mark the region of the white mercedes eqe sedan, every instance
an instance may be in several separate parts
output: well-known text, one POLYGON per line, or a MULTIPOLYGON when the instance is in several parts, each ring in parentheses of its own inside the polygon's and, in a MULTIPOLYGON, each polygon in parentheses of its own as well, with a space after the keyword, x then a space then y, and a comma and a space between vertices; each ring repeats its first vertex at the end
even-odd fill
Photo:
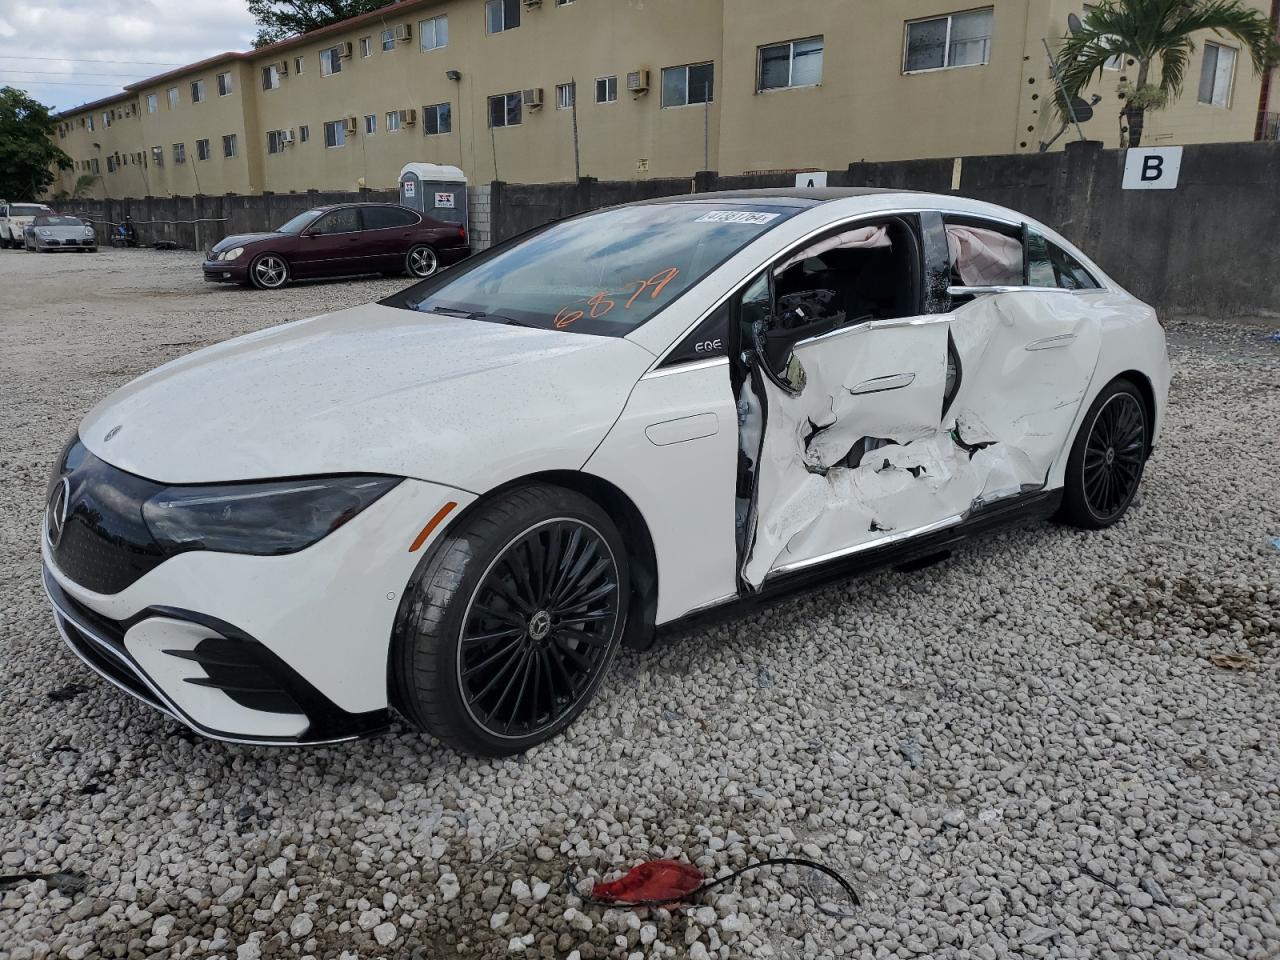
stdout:
POLYGON ((382 732, 396 713, 458 751, 513 755, 562 731, 587 705, 620 646, 646 648, 660 629, 885 564, 924 564, 971 535, 1014 521, 1051 516, 1087 529, 1117 523, 1131 503, 1162 423, 1170 375, 1163 331, 1153 312, 1052 229, 1007 209, 962 198, 866 189, 781 190, 681 196, 604 209, 552 223, 496 246, 382 301, 266 329, 179 358, 126 385, 88 413, 53 469, 42 536, 43 577, 59 631, 77 654, 110 682, 208 737, 253 744, 323 743, 382 732))

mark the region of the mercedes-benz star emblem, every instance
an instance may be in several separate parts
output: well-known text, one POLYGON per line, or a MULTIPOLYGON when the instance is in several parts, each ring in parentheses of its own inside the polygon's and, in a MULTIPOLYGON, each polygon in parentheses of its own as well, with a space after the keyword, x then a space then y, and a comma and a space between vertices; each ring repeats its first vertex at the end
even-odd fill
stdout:
POLYGON ((47 534, 51 546, 57 547, 63 534, 69 510, 70 492, 70 480, 64 476, 56 487, 50 499, 48 507, 47 534))

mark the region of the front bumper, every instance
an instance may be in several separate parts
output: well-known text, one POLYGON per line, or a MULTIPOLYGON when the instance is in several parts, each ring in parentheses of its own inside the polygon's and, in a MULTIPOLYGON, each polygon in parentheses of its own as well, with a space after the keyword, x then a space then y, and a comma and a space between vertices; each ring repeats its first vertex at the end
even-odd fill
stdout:
POLYGON ((36 236, 34 240, 34 245, 39 250, 44 251, 97 250, 97 242, 95 238, 73 239, 43 238, 36 236))
POLYGON ((263 557, 199 551, 172 556, 115 594, 93 593, 73 581, 55 564, 47 537, 42 537, 43 579, 58 630, 75 653, 106 680, 203 735, 224 741, 264 745, 317 744, 355 739, 385 731, 390 721, 387 687, 387 656, 399 598, 423 552, 408 549, 426 521, 450 499, 461 508, 473 498, 462 491, 407 479, 357 516, 311 547, 290 555, 263 557))
POLYGON ((203 277, 208 282, 224 282, 244 284, 248 282, 248 268, 243 256, 233 261, 227 261, 205 260, 202 264, 203 277))

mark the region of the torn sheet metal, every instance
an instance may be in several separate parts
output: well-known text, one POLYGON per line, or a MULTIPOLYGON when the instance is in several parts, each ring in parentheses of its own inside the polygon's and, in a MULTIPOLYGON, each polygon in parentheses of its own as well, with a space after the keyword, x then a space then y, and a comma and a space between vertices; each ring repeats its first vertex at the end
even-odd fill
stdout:
POLYGON ((892 532, 912 530, 969 513, 974 507, 1043 486, 1055 458, 1063 451, 1078 408, 1090 382, 1100 343, 1098 322, 1060 294, 1013 294, 981 297, 960 308, 948 322, 869 324, 797 347, 792 363, 803 369, 798 396, 761 377, 766 417, 756 473, 756 510, 742 577, 757 588, 774 569, 870 543, 892 532), (943 417, 949 329, 959 358, 959 386, 943 417), (877 382, 895 385, 878 392, 856 392, 877 382), (1053 348, 1035 347, 1051 339, 1053 348))

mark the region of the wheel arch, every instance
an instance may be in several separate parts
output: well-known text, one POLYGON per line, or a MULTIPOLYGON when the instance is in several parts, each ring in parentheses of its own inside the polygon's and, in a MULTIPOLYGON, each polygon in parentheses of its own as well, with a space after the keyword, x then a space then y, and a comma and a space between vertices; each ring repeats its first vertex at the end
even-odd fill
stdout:
POLYGON ((537 484, 548 484, 563 487, 588 498, 606 511, 618 527, 626 546, 631 580, 630 612, 622 640, 623 645, 635 649, 648 649, 654 643, 658 593, 657 558, 653 539, 643 515, 632 499, 616 485, 594 474, 572 470, 550 470, 520 476, 489 490, 452 518, 434 542, 439 543, 476 511, 481 509, 496 496, 516 488, 537 484))
POLYGON ((1116 375, 1112 380, 1123 380, 1132 384, 1137 390, 1142 400, 1144 409, 1150 426, 1147 432, 1147 454, 1151 453, 1159 415, 1153 384, 1147 375, 1135 369, 1130 369, 1116 375))

